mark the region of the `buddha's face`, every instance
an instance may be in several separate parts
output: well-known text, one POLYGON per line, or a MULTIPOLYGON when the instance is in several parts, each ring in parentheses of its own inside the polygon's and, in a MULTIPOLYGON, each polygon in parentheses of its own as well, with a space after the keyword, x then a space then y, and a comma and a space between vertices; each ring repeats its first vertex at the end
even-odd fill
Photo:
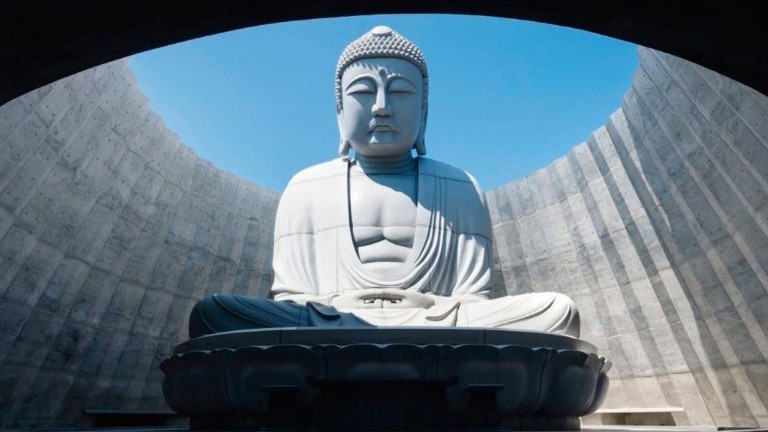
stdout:
POLYGON ((413 147, 422 125, 422 95, 423 89, 421 73, 417 67, 405 60, 393 58, 375 58, 359 60, 346 67, 341 79, 342 109, 338 116, 341 138, 347 141, 358 155, 374 157, 396 157, 408 153, 413 147))

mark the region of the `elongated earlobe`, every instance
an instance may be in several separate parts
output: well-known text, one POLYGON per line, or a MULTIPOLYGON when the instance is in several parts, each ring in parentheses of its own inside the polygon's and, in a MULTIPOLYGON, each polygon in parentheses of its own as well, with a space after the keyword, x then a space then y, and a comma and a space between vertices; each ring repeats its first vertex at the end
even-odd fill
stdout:
POLYGON ((342 138, 341 137, 338 152, 339 156, 344 157, 348 156, 350 145, 349 141, 346 140, 342 138))
POLYGON ((414 148, 415 148, 418 155, 422 156, 426 155, 426 147, 423 134, 421 133, 420 133, 415 143, 414 148))
POLYGON ((340 140, 339 144, 338 151, 339 156, 344 157, 348 156, 350 145, 349 141, 344 138, 345 135, 342 124, 342 117, 343 113, 340 107, 337 107, 337 125, 339 130, 340 140))
POLYGON ((414 147, 418 155, 422 156, 426 155, 425 133, 426 127, 427 111, 425 107, 422 117, 422 121, 421 128, 418 135, 415 144, 414 142, 414 147))

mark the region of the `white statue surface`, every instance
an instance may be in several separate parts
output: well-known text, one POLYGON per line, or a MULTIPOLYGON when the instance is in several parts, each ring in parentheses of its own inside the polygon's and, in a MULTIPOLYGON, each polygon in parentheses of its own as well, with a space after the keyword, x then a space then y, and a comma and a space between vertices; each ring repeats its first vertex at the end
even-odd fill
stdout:
POLYGON ((338 159, 307 168, 293 177, 282 194, 276 217, 273 260, 275 279, 272 289, 274 300, 237 296, 212 295, 197 304, 190 318, 190 336, 247 328, 319 326, 440 326, 505 328, 579 335, 579 316, 573 301, 563 294, 548 291, 489 299, 489 287, 492 264, 492 229, 483 193, 475 179, 465 171, 425 157, 426 149, 424 141, 427 115, 427 67, 419 48, 386 26, 378 26, 349 45, 339 59, 335 81, 338 122, 341 140, 338 159))

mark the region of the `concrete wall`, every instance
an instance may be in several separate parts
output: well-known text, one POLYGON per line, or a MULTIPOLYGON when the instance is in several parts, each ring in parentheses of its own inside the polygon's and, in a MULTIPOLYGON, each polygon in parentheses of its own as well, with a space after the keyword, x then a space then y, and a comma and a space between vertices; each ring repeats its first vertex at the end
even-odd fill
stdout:
POLYGON ((194 301, 211 292, 266 294, 272 280, 271 263, 272 232, 278 195, 221 171, 182 144, 155 113, 148 109, 145 97, 139 92, 125 60, 91 69, 39 89, 0 107, 0 427, 87 425, 82 408, 164 409, 158 364, 176 344, 187 338, 187 315, 194 301))
POLYGON ((604 408, 655 408, 682 407, 685 411, 673 413, 677 424, 732 426, 768 426, 768 182, 768 98, 737 83, 675 57, 641 48, 638 53, 640 62, 620 109, 599 129, 563 157, 529 176, 487 193, 494 224, 498 264, 495 280, 505 283, 508 293, 551 290, 567 293, 575 299, 582 313, 582 338, 592 341, 614 364, 610 394, 604 408))
MULTIPOLYGON (((768 218, 767 97, 708 71, 652 50, 639 49, 640 65, 624 101, 606 124, 568 154, 530 176, 487 193, 495 229, 498 267, 494 277, 498 290, 513 293, 554 289, 574 296, 583 314, 583 335, 614 363, 612 388, 606 407, 683 407, 673 415, 678 424, 768 427, 768 329, 768 218)), ((0 427, 88 425, 82 408, 164 409, 158 365, 174 345, 185 339, 187 314, 193 302, 211 291, 265 295, 271 282, 271 241, 277 194, 233 177, 196 156, 148 109, 125 60, 92 69, 37 90, 0 107, 0 427)))

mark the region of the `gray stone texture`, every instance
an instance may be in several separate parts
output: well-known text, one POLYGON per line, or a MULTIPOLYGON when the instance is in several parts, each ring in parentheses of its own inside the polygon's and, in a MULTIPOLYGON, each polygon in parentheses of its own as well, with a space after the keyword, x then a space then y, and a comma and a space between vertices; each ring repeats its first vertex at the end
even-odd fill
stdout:
POLYGON ((32 92, 0 107, 0 427, 42 427, 87 425, 82 409, 149 410, 167 409, 160 387, 162 375, 158 365, 176 345, 187 339, 187 319, 193 303, 207 293, 228 292, 265 296, 271 283, 271 243, 278 194, 249 183, 219 169, 187 148, 148 106, 146 99, 138 89, 126 59, 91 69, 32 92))
MULTIPOLYGON (((656 51, 639 48, 639 65, 620 108, 597 131, 549 166, 487 194, 495 236, 494 290, 498 295, 551 290, 571 295, 582 313, 582 336, 614 363, 606 409, 683 408, 671 412, 677 425, 768 426, 768 125, 766 96, 696 65, 656 51)), ((186 147, 149 107, 124 59, 94 68, 33 91, 0 107, 0 427, 87 426, 82 408, 164 410, 159 364, 186 335, 187 314, 196 300, 213 292, 266 295, 271 283, 272 232, 278 195, 218 169, 186 147)))
POLYGON ((604 408, 611 410, 683 408, 671 411, 677 425, 768 426, 768 221, 768 121, 768 100, 764 95, 686 61, 649 49, 639 48, 639 65, 621 106, 603 126, 559 160, 525 178, 487 193, 495 231, 498 268, 508 293, 553 290, 573 296, 581 312, 583 338, 594 343, 616 366, 609 372, 612 382, 604 408))

